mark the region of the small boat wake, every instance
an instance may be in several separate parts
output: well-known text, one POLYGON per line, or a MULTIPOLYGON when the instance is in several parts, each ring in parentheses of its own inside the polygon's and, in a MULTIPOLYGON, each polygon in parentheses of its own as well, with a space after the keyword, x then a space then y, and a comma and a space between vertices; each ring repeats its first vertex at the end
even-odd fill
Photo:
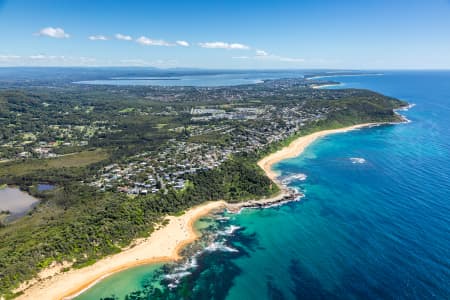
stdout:
POLYGON ((366 162, 367 161, 363 158, 353 157, 351 158, 349 158, 352 164, 365 164, 366 162))

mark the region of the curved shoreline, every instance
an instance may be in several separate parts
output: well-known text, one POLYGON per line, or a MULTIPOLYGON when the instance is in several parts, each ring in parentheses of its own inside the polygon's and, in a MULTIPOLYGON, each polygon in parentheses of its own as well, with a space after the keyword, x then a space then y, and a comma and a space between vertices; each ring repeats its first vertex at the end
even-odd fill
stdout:
POLYGON ((226 204, 224 201, 215 201, 206 203, 189 209, 186 213, 181 216, 176 217, 172 216, 167 217, 170 223, 156 230, 147 238, 139 239, 120 253, 108 256, 87 267, 79 269, 72 269, 64 273, 59 272, 55 276, 37 281, 29 287, 22 291, 24 293, 15 299, 46 299, 50 300, 71 299, 79 295, 103 279, 113 274, 136 266, 160 262, 164 262, 175 261, 180 259, 179 253, 182 248, 196 240, 198 235, 194 228, 195 221, 215 210, 223 209, 226 204))
POLYGON ((277 178, 279 174, 271 168, 277 163, 283 160, 296 157, 302 154, 305 149, 311 144, 315 141, 320 138, 331 134, 342 133, 366 127, 380 126, 385 123, 364 123, 361 124, 335 129, 324 130, 316 132, 300 137, 296 139, 287 146, 265 157, 258 162, 258 165, 264 170, 267 175, 272 181, 277 182, 277 178))
POLYGON ((111 275, 135 266, 161 262, 175 261, 180 259, 179 253, 182 248, 196 240, 199 236, 194 227, 194 223, 200 218, 214 211, 226 208, 232 211, 238 211, 245 207, 261 207, 288 201, 293 194, 277 180, 278 173, 272 169, 273 165, 283 160, 299 156, 310 144, 322 137, 332 134, 345 132, 365 127, 377 126, 384 123, 367 123, 336 129, 319 131, 296 139, 287 146, 261 159, 258 164, 270 179, 280 186, 281 192, 274 197, 233 204, 229 204, 224 201, 209 202, 192 208, 180 217, 167 216, 169 223, 163 227, 156 230, 147 238, 137 240, 121 252, 104 258, 91 265, 81 269, 73 269, 66 272, 56 271, 52 277, 43 278, 39 281, 34 281, 26 288, 22 288, 23 294, 16 298, 20 300, 35 299, 72 299, 107 277, 111 275))

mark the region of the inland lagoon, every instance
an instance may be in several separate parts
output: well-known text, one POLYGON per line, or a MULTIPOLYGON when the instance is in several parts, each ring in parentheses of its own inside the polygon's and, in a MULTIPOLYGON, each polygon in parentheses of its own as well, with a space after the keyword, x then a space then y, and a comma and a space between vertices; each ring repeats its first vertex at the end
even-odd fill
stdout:
POLYGON ((4 217, 4 221, 9 222, 22 216, 26 214, 32 207, 38 203, 38 199, 37 199, 15 187, 11 187, 3 186, 0 190, 0 211, 4 217))

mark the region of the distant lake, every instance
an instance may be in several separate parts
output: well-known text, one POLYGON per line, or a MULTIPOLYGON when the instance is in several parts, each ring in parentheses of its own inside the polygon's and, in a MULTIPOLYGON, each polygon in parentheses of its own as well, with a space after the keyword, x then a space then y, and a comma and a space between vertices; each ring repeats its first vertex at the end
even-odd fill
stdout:
POLYGON ((202 86, 207 87, 240 85, 260 83, 264 80, 286 78, 302 78, 305 72, 293 71, 277 71, 269 72, 265 72, 254 72, 232 73, 208 74, 189 75, 183 74, 179 74, 172 76, 133 77, 118 77, 102 80, 79 81, 74 83, 81 84, 106 85, 120 85, 143 86, 202 86))
POLYGON ((12 188, 8 187, 0 190, 0 211, 10 211, 10 215, 7 220, 9 220, 17 218, 23 215, 29 211, 39 200, 35 198, 17 188, 12 188))

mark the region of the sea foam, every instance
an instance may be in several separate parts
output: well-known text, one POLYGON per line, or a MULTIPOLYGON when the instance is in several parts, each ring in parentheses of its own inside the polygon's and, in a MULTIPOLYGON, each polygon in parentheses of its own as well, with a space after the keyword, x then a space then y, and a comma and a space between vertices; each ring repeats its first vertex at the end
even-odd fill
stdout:
POLYGON ((191 272, 185 271, 176 273, 170 274, 168 274, 164 275, 164 278, 170 280, 174 280, 175 283, 179 283, 179 280, 182 278, 191 274, 191 272))
POLYGON ((227 246, 222 242, 214 242, 209 245, 209 246, 205 248, 205 251, 212 252, 218 251, 227 252, 239 252, 238 250, 231 247, 227 246))
POLYGON ((300 174, 294 174, 286 176, 281 179, 282 184, 287 185, 296 180, 303 181, 307 179, 307 175, 302 173, 298 173, 300 174))
POLYGON ((218 235, 230 236, 231 235, 237 230, 241 228, 241 227, 233 225, 230 225, 230 226, 225 229, 226 230, 218 231, 218 235))

